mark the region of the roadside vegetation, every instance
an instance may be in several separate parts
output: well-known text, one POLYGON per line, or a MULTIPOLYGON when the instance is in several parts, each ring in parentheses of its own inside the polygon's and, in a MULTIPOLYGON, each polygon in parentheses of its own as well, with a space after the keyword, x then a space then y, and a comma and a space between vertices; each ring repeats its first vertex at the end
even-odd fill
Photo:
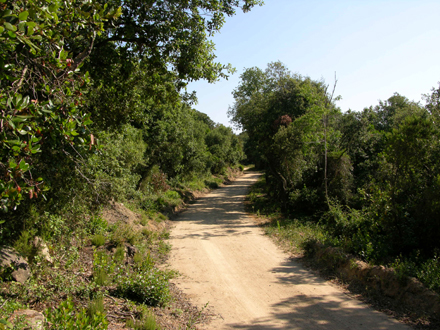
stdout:
POLYGON ((0 249, 12 248, 29 264, 30 276, 23 285, 9 280, 18 265, 1 267, 0 272, 0 328, 14 328, 6 319, 17 309, 30 308, 44 313, 50 329, 106 329, 113 321, 135 329, 156 329, 175 318, 177 327, 191 327, 202 315, 182 299, 175 299, 179 294, 168 282, 174 273, 157 269, 168 253, 166 219, 199 193, 216 187, 240 169, 239 163, 244 157, 242 142, 231 129, 213 122, 208 116, 193 109, 197 97, 185 88, 189 81, 205 79, 211 82, 224 78, 234 71, 233 67, 215 62, 214 48, 208 37, 220 30, 226 17, 234 15, 237 10, 248 11, 262 2, 257 0, 151 2, 119 1, 0 0, 0 249), (169 315, 155 321, 155 314, 169 315), (155 307, 171 312, 156 312, 155 307))
POLYGON ((440 294, 440 221, 440 180, 440 151, 439 100, 440 90, 436 88, 424 96, 425 105, 412 101, 396 93, 386 100, 357 112, 349 111, 344 113, 334 104, 338 97, 333 93, 336 87, 292 73, 279 62, 268 64, 267 69, 251 68, 242 73, 240 84, 234 91, 235 102, 229 113, 233 121, 242 129, 249 161, 265 173, 264 179, 255 186, 249 197, 253 210, 261 214, 274 214, 273 220, 266 230, 293 247, 308 250, 310 240, 326 246, 337 247, 373 265, 385 265, 393 268, 400 278, 416 277, 429 289, 440 294))

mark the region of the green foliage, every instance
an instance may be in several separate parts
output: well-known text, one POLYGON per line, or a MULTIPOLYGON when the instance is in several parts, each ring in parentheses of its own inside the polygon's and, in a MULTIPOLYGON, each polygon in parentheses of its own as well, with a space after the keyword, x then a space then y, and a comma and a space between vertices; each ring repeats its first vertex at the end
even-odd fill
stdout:
POLYGON ((432 290, 433 290, 440 294, 440 264, 438 254, 435 254, 433 258, 427 260, 417 269, 416 273, 421 282, 425 284, 425 286, 432 290))
POLYGON ((0 310, 0 319, 9 317, 15 310, 22 309, 26 307, 21 303, 19 301, 15 300, 8 299, 2 296, 0 296, 0 304, 2 307, 0 310))
POLYGON ((153 314, 145 308, 142 308, 141 312, 141 316, 139 320, 134 321, 131 319, 127 321, 126 326, 134 329, 135 330, 158 330, 162 329, 157 325, 156 320, 154 314, 153 314))
POLYGON ((104 313, 96 309, 94 311, 93 315, 88 316, 88 310, 84 308, 77 310, 73 304, 72 299, 69 298, 61 303, 58 308, 50 310, 46 310, 46 317, 49 324, 50 324, 49 329, 70 330, 104 330, 108 328, 108 322, 104 313))
POLYGON ((125 274, 118 275, 117 280, 116 278, 117 287, 116 291, 119 296, 130 299, 137 302, 151 306, 163 306, 169 301, 170 297, 168 282, 169 277, 166 272, 156 269, 145 270, 147 271, 136 272, 132 272, 125 274))
POLYGON ((131 225, 122 223, 118 223, 113 226, 110 238, 111 243, 117 246, 121 246, 126 242, 130 243, 130 244, 134 245, 138 242, 141 237, 140 233, 133 229, 131 225))
POLYGON ((13 246, 15 250, 17 250, 20 254, 26 258, 30 258, 35 253, 34 248, 32 244, 32 240, 35 235, 35 234, 29 231, 25 230, 23 231, 22 231, 20 236, 15 242, 13 246))
POLYGON ((110 256, 104 251, 94 251, 93 270, 93 277, 96 284, 100 286, 104 286, 110 282, 110 276, 115 272, 116 265, 110 256))
POLYGON ((177 192, 172 190, 168 190, 162 194, 160 194, 156 200, 156 204, 159 208, 160 209, 164 209, 170 207, 174 208, 182 203, 181 197, 180 196, 177 192))
POLYGON ((88 115, 77 106, 83 102, 82 92, 84 83, 88 80, 87 75, 80 75, 78 68, 93 45, 96 34, 103 30, 104 21, 115 19, 118 15, 115 11, 96 2, 88 6, 81 6, 75 3, 54 0, 44 5, 38 1, 28 1, 14 0, 2 5, 0 36, 2 40, 0 51, 0 63, 5 69, 0 72, 0 103, 3 110, 1 120, 7 125, 2 125, 1 133, 4 146, 0 151, 1 164, 8 164, 1 167, 2 174, 0 184, 1 210, 6 211, 14 208, 28 195, 30 199, 35 198, 44 193, 46 183, 54 178, 40 177, 41 169, 45 166, 49 166, 46 155, 50 154, 53 161, 59 155, 73 162, 87 148, 95 143, 87 126, 91 123, 88 115), (70 36, 69 44, 76 48, 78 56, 73 57, 73 52, 65 47, 64 36, 70 36))
POLYGON ((100 234, 96 234, 98 235, 94 235, 91 239, 91 242, 94 246, 99 247, 105 244, 106 239, 105 236, 104 236, 100 234))
POLYGON ((95 300, 90 301, 90 302, 87 309, 87 313, 89 317, 89 318, 93 319, 95 316, 104 315, 105 315, 104 303, 103 296, 99 296, 94 299, 95 300))
POLYGON ((123 246, 118 246, 116 249, 116 250, 113 257, 116 262, 122 262, 124 260, 125 256, 125 247, 123 246))
MULTIPOLYGON (((438 237, 440 236, 439 210, 440 188, 440 167, 438 163, 440 152, 438 118, 439 90, 434 88, 431 95, 424 95, 428 105, 424 107, 396 93, 388 99, 373 107, 366 108, 361 112, 342 113, 333 103, 334 99, 323 82, 291 74, 280 62, 269 64, 266 70, 255 68, 246 69, 237 88, 233 91, 235 102, 228 113, 233 121, 244 130, 242 136, 249 159, 265 170, 265 188, 261 191, 253 191, 249 198, 253 204, 254 211, 265 214, 276 213, 281 210, 287 218, 298 218, 300 223, 316 224, 323 236, 318 239, 312 235, 311 240, 317 239, 323 244, 339 246, 371 263, 393 264, 400 276, 416 276, 432 288, 436 287, 437 262, 433 253, 440 248, 438 237)), ((277 237, 288 242, 297 242, 298 238, 289 232, 290 220, 279 220, 267 230, 277 237)))

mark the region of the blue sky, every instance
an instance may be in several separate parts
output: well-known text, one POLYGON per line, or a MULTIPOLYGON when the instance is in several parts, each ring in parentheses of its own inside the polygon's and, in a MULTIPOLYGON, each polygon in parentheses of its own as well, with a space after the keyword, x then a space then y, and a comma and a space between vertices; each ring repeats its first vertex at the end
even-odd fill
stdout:
POLYGON ((292 72, 318 80, 323 79, 329 84, 333 86, 335 71, 338 79, 336 94, 342 96, 342 100, 337 103, 343 112, 349 109, 358 111, 388 98, 396 92, 414 101, 422 101, 421 95, 429 92, 440 80, 440 1, 415 0, 411 1, 339 0, 265 0, 265 6, 254 8, 251 12, 244 14, 240 12, 236 16, 227 19, 220 33, 212 37, 216 47, 217 60, 223 64, 231 63, 238 71, 227 80, 222 80, 213 84, 202 81, 191 83, 188 87, 189 91, 196 90, 199 101, 194 108, 209 115, 213 121, 230 125, 227 116, 228 106, 234 102, 231 92, 239 84, 239 77, 244 68, 257 67, 264 69, 269 62, 281 60, 292 72))

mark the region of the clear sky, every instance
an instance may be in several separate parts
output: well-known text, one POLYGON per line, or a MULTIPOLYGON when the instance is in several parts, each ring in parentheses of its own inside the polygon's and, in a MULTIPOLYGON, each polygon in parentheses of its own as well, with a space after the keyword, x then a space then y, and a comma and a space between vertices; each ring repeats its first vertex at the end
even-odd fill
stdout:
POLYGON ((231 92, 238 86, 239 78, 244 68, 257 67, 265 69, 268 63, 280 60, 293 72, 317 80, 324 79, 327 84, 333 85, 335 71, 338 79, 336 95, 342 95, 342 100, 337 103, 343 112, 349 109, 359 111, 366 107, 378 104, 378 100, 385 100, 396 92, 414 101, 422 101, 421 95, 430 92, 431 88, 437 86, 440 79, 440 1, 411 0, 380 0, 265 0, 265 5, 255 8, 246 14, 240 13, 227 20, 220 33, 212 37, 216 47, 217 60, 224 64, 231 63, 238 71, 227 80, 222 80, 213 84, 202 81, 191 83, 187 90, 196 90, 199 102, 194 108, 209 115, 213 121, 230 126, 227 114, 228 106, 234 102, 231 92))

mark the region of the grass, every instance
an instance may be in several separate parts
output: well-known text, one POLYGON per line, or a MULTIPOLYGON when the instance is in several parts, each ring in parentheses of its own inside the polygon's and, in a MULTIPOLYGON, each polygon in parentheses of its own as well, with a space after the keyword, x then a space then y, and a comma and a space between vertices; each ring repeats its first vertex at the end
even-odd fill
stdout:
POLYGON ((104 245, 106 240, 105 236, 101 235, 102 234, 97 234, 92 237, 91 242, 94 246, 99 247, 104 245))

